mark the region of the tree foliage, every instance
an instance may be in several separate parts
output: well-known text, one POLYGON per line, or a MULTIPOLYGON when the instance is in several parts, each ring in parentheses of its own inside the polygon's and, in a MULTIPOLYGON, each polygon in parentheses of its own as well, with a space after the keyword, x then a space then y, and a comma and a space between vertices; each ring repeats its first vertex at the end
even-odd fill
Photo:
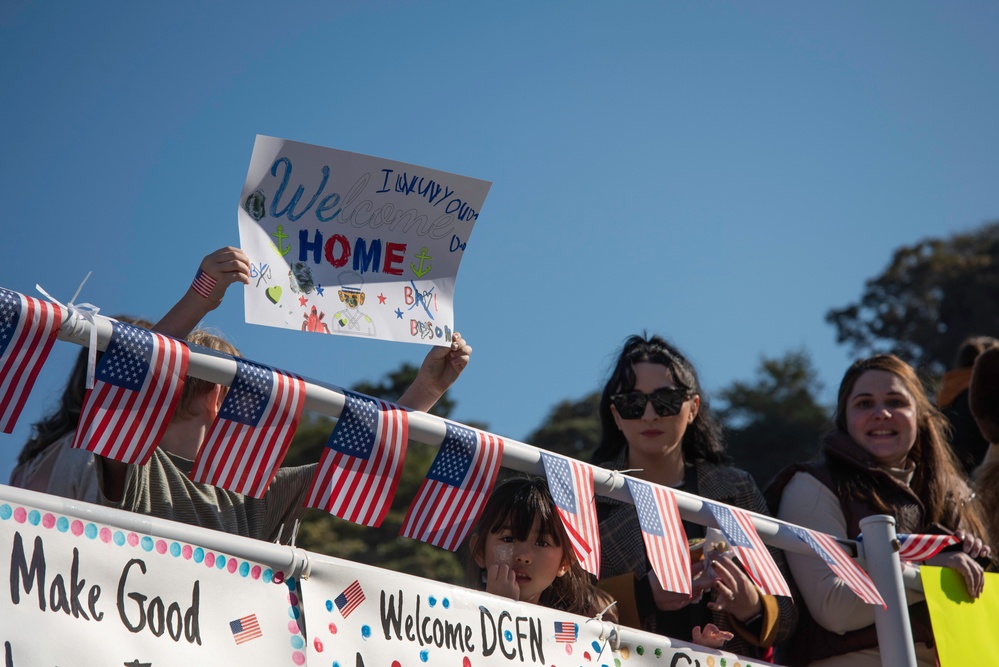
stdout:
POLYGON ((527 442, 534 446, 580 460, 588 460, 599 442, 600 434, 600 426, 598 412, 600 393, 595 391, 577 400, 567 399, 560 402, 553 407, 543 424, 528 436, 527 442))
POLYGON ((778 358, 762 358, 755 379, 749 382, 736 381, 718 393, 720 408, 717 413, 724 426, 729 453, 733 456, 736 466, 751 473, 761 488, 782 468, 792 463, 811 459, 817 451, 820 437, 828 427, 830 410, 817 402, 823 388, 806 350, 791 351, 778 358))
POLYGON ((882 274, 867 281, 860 300, 843 308, 830 310, 825 319, 836 327, 838 342, 848 344, 855 353, 865 355, 884 352, 895 353, 929 376, 939 376, 948 368, 961 341, 971 335, 999 335, 999 310, 993 306, 999 302, 999 221, 946 239, 929 239, 896 250, 888 267, 882 274))

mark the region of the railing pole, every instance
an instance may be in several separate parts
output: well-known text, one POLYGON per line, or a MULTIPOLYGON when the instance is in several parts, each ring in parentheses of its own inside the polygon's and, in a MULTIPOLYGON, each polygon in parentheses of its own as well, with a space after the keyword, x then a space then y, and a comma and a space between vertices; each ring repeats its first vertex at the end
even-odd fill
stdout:
POLYGON ((886 603, 887 609, 875 607, 875 622, 882 663, 883 667, 916 667, 916 657, 902 575, 901 564, 896 546, 897 542, 894 517, 886 515, 873 515, 859 521, 864 537, 862 545, 866 561, 867 571, 886 603))

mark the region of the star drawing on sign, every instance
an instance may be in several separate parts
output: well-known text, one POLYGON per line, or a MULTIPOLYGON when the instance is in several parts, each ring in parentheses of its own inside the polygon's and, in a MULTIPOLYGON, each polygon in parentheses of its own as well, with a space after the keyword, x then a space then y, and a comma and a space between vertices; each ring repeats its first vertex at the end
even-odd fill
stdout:
POLYGON ((303 306, 303 307, 307 305, 307 300, 304 295, 299 297, 299 301, 301 306, 303 306))
POLYGON ((324 294, 324 289, 321 284, 317 284, 316 287, 316 291, 318 296, 323 296, 324 294))
POLYGON ((379 304, 385 304, 386 302, 386 298, 383 293, 379 293, 377 297, 379 301, 379 304))
POLYGON ((403 319, 403 311, 402 313, 401 309, 397 308, 395 312, 396 315, 398 319, 403 319))

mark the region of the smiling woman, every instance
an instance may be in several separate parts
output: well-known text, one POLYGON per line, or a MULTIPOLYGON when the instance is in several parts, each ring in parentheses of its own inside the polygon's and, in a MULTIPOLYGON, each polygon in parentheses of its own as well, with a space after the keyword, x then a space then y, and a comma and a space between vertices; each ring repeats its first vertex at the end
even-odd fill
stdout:
MULTIPOLYGON (((979 504, 971 492, 946 441, 946 418, 930 403, 913 368, 893 355, 881 355, 858 361, 848 369, 839 388, 834 430, 824 439, 821 460, 792 466, 777 476, 767 493, 779 504, 778 517, 838 537, 857 539, 860 520, 875 513, 894 516, 898 533, 952 533, 962 539, 962 550, 942 553, 925 562, 954 568, 963 575, 971 597, 980 595, 984 580, 982 566, 973 559, 989 557, 990 549, 981 539, 987 537, 979 504)), ((788 563, 805 605, 800 629, 781 662, 790 665, 819 665, 826 667, 881 664, 874 622, 874 608, 863 602, 818 559, 788 553, 788 563)), ((921 666, 937 664, 926 604, 913 593, 907 592, 917 659, 921 666)))

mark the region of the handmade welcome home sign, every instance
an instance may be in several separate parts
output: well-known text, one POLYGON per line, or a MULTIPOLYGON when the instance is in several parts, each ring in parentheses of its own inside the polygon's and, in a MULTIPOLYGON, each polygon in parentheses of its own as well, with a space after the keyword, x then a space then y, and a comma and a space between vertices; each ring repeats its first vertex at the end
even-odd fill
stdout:
POLYGON ((448 344, 454 327, 453 299, 457 270, 491 183, 484 181, 385 159, 258 135, 238 208, 240 242, 251 261, 251 281, 245 290, 245 321, 296 330, 432 344, 448 344))

